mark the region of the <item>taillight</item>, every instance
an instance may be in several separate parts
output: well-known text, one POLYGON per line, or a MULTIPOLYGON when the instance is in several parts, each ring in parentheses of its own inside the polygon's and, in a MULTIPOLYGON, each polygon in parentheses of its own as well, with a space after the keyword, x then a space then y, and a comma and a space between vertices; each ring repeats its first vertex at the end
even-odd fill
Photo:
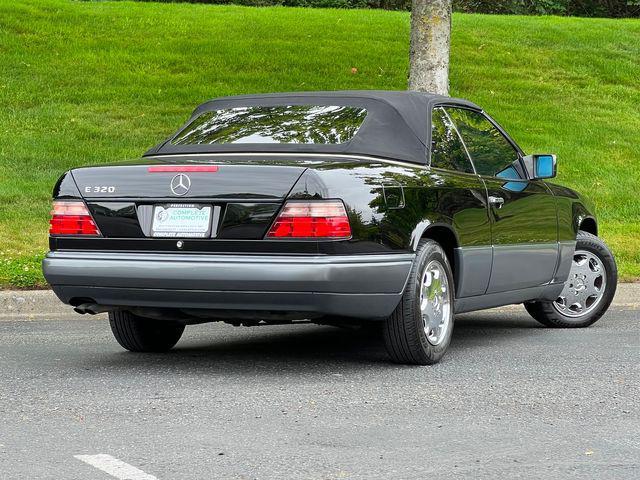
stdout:
POLYGON ((267 234, 267 238, 347 238, 351 236, 351 231, 349 222, 343 202, 339 200, 332 200, 328 201, 287 201, 267 234))
POLYGON ((99 236, 100 232, 84 202, 80 201, 53 201, 53 208, 51 213, 52 217, 50 221, 50 235, 86 235, 99 236))

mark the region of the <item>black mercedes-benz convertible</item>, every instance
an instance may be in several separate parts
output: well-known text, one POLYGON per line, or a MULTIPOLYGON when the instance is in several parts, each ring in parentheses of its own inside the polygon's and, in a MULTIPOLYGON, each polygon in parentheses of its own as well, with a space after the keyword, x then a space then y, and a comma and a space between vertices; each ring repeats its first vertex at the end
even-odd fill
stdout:
POLYGON ((597 321, 609 306, 616 289, 617 271, 613 256, 598 235, 598 226, 591 204, 573 190, 546 181, 556 175, 556 156, 547 154, 525 155, 512 138, 481 108, 466 100, 406 91, 349 91, 256 95, 219 98, 198 106, 184 126, 137 161, 72 169, 55 184, 48 254, 43 263, 44 275, 59 298, 80 313, 108 312, 112 331, 123 348, 140 352, 169 350, 177 343, 186 325, 212 321, 249 325, 303 321, 340 325, 379 322, 388 352, 393 361, 412 364, 430 364, 441 360, 451 340, 455 314, 520 302, 542 324, 555 327, 585 327, 597 321))

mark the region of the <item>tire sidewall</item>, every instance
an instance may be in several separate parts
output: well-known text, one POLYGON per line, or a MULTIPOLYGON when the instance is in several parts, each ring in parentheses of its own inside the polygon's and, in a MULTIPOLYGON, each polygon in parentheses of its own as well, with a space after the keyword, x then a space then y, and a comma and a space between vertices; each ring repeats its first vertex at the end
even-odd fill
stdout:
POLYGON ((594 254, 603 264, 606 271, 606 280, 605 291, 597 307, 586 315, 581 317, 570 317, 557 310, 553 302, 551 306, 555 313, 562 318, 564 322, 578 326, 583 325, 590 325, 599 319, 606 311, 610 305, 614 297, 617 287, 617 266, 613 255, 604 242, 599 238, 590 234, 580 232, 577 238, 576 247, 575 251, 584 250, 594 254))
POLYGON ((454 303, 455 297, 454 292, 455 286, 453 282, 453 277, 450 265, 444 252, 440 246, 434 242, 430 241, 425 244, 425 247, 417 259, 416 266, 416 272, 413 278, 412 293, 413 298, 412 307, 413 318, 422 349, 427 357, 432 361, 437 361, 443 356, 449 345, 452 337, 454 322, 454 303), (427 336, 424 330, 420 306, 420 291, 422 278, 427 265, 434 259, 443 265, 447 277, 449 288, 448 294, 451 307, 450 312, 451 316, 448 329, 445 338, 437 345, 433 345, 428 341, 427 336))
POLYGON ((117 311, 109 312, 109 319, 111 330, 118 343, 124 348, 130 351, 137 352, 165 352, 172 348, 179 340, 184 330, 184 326, 175 322, 164 320, 155 320, 139 316, 127 311, 117 311))

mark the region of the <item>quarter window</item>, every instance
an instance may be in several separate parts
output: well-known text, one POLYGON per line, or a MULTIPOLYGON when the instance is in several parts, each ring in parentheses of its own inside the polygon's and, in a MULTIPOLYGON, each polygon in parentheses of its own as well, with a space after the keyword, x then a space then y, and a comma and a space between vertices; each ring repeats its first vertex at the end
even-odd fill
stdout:
POLYGON ((512 179, 520 179, 521 177, 517 170, 513 166, 514 162, 519 159, 518 153, 514 147, 490 121, 482 113, 460 108, 446 108, 447 113, 449 114, 457 128, 473 161, 477 174, 512 179))
POLYGON ((465 151, 464 146, 450 119, 444 111, 440 108, 434 108, 432 115, 432 137, 431 160, 431 166, 439 168, 469 173, 474 173, 473 167, 465 151))

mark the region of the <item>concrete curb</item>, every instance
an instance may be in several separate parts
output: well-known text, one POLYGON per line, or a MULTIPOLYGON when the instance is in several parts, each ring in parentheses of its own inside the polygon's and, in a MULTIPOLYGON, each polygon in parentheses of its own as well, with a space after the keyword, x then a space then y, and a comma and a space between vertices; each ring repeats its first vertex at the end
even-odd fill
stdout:
MULTIPOLYGON (((62 303, 51 290, 2 290, 0 293, 0 320, 32 320, 53 319, 62 317, 72 315, 73 311, 71 307, 62 303)), ((83 318, 83 316, 78 315, 78 318, 83 318)))
MULTIPOLYGON (((88 319, 100 317, 89 315, 76 315, 70 306, 62 304, 50 290, 0 290, 0 320, 39 320, 67 318, 88 319)), ((633 310, 640 310, 640 283, 619 283, 613 305, 619 308, 633 310)), ((517 305, 502 308, 519 308, 517 305)))

